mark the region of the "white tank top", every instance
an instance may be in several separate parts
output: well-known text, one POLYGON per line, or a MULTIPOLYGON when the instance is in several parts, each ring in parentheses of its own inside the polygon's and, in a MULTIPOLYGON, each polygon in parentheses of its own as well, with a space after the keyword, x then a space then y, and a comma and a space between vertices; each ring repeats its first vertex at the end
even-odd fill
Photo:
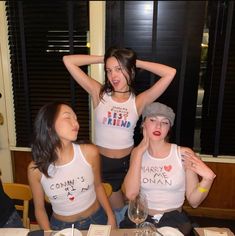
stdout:
POLYGON ((142 162, 141 175, 141 191, 146 194, 148 203, 148 208, 156 210, 163 211, 170 209, 178 208, 182 206, 184 202, 185 198, 185 171, 182 163, 180 154, 178 152, 178 148, 176 144, 171 144, 171 148, 170 152, 168 156, 162 159, 151 157, 147 150, 143 156, 142 162))
POLYGON ((135 143, 133 137, 134 133, 134 129, 139 118, 136 107, 135 100, 135 95, 130 95, 129 99, 125 102, 121 103, 114 101, 110 95, 104 94, 103 98, 95 109, 95 141, 96 145, 112 149, 122 149, 130 147, 135 143))
POLYGON ((93 204, 96 199, 96 195, 94 187, 94 178, 92 168, 90 164, 86 160, 82 153, 79 145, 73 143, 74 151, 74 156, 72 161, 64 165, 58 166, 50 165, 48 170, 48 174, 52 177, 48 178, 44 175, 42 175, 41 182, 42 186, 51 203, 53 211, 57 214, 66 216, 76 214, 81 212, 89 208, 93 204))

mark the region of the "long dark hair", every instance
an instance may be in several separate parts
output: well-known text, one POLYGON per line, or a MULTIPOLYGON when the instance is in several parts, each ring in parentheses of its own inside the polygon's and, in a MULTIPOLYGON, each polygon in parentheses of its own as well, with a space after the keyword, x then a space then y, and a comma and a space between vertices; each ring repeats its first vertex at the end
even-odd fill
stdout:
MULTIPOLYGON (((124 48, 110 47, 106 52, 104 56, 104 63, 105 77, 105 81, 100 91, 99 95, 101 99, 103 98, 103 94, 105 93, 109 93, 114 91, 113 87, 110 83, 107 76, 106 70, 106 66, 107 60, 111 57, 115 57, 117 60, 121 68, 123 68, 127 73, 129 77, 128 79, 126 76, 126 80, 129 87, 130 92, 134 94, 134 80, 136 73, 136 62, 137 56, 136 54, 133 50, 128 48, 124 48)), ((122 71, 123 75, 125 74, 122 71)))
POLYGON ((55 130, 55 121, 62 105, 71 106, 64 102, 60 102, 56 101, 56 102, 47 103, 39 110, 35 119, 34 126, 34 131, 32 143, 31 148, 32 146, 32 158, 35 163, 35 168, 38 168, 45 176, 50 177, 48 173, 48 168, 50 164, 55 162, 58 158, 56 150, 61 148, 62 146, 60 139, 57 134, 55 130))

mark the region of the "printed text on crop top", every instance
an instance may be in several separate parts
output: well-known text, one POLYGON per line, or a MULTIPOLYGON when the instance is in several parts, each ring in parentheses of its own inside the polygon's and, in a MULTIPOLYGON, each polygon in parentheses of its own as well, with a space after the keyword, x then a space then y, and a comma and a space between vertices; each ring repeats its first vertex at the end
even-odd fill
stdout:
POLYGON ((48 178, 44 175, 42 175, 41 182, 46 195, 48 196, 54 212, 60 215, 68 216, 69 215, 77 214, 89 208, 93 204, 96 199, 96 195, 94 187, 94 178, 92 168, 90 164, 86 160, 82 153, 79 145, 73 143, 74 151, 74 157, 72 161, 67 164, 60 166, 49 165, 49 174, 52 178, 48 178))
POLYGON ((122 149, 127 148, 133 146, 134 142, 133 136, 135 127, 139 117, 138 116, 135 101, 135 95, 130 95, 129 99, 125 102, 121 103, 115 102, 110 95, 104 94, 103 98, 95 109, 95 144, 102 147, 113 149, 122 149))

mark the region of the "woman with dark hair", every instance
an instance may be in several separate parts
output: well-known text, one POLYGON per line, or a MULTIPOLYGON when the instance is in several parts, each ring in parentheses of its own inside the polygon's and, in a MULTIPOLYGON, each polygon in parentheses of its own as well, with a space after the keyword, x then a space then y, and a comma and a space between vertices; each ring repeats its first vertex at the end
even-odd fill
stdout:
POLYGON ((73 225, 78 229, 88 229, 91 224, 110 224, 113 228, 116 225, 115 218, 101 181, 100 170, 99 152, 96 146, 92 144, 75 144, 79 129, 79 125, 76 115, 70 106, 65 103, 53 102, 45 105, 40 109, 36 117, 34 127, 34 136, 32 144, 32 156, 33 160, 28 167, 28 178, 30 186, 32 190, 36 218, 40 227, 45 230, 60 230, 64 228, 69 228, 73 225), (45 195, 47 196, 52 206, 53 211, 50 222, 45 208, 45 195))
POLYGON ((136 54, 133 50, 124 48, 117 48, 113 47, 108 49, 104 56, 88 55, 69 55, 63 57, 64 64, 76 82, 88 92, 92 99, 95 117, 95 143, 98 147, 101 156, 102 166, 102 181, 110 183, 113 189, 113 193, 110 198, 111 205, 115 209, 123 207, 124 203, 121 188, 124 178, 129 167, 129 162, 130 154, 134 144, 134 129, 141 113, 144 107, 157 99, 166 89, 174 78, 176 71, 174 68, 153 62, 138 60, 136 54), (138 68, 146 70, 160 77, 160 79, 147 90, 135 96, 133 86, 137 67, 138 68), (103 85, 84 72, 81 67, 85 65, 96 64, 104 63, 105 76, 105 80, 103 85))
MULTIPOLYGON (((191 223, 187 215, 181 210, 186 197, 190 205, 194 208, 198 207, 208 194, 214 180, 215 176, 214 172, 189 148, 185 147, 181 147, 173 143, 169 143, 167 137, 171 128, 174 123, 175 114, 171 108, 163 104, 155 102, 147 106, 143 112, 143 138, 139 145, 133 149, 131 156, 130 167, 124 181, 127 199, 133 200, 140 192, 146 195, 148 206, 148 216, 147 220, 159 227, 166 226, 177 228, 185 235, 190 235, 192 228, 191 223)), ((125 228, 130 227, 135 227, 135 224, 130 222, 126 214, 125 220, 121 222, 121 227, 125 228)))

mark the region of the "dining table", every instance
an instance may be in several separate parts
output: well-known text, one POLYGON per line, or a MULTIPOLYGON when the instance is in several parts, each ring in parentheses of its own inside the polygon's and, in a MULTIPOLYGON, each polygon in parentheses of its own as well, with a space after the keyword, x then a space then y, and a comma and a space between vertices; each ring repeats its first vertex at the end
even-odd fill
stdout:
MULTIPOLYGON (((8 228, 4 228, 0 229, 0 236, 53 236, 59 231, 49 231, 37 230, 31 231, 26 229, 8 228)), ((229 228, 211 227, 204 227, 200 228, 194 228, 194 232, 195 236, 233 236, 235 235, 229 228)), ((135 236, 136 229, 112 229, 110 233, 110 236, 135 236)), ((81 230, 82 236, 87 236, 88 232, 88 230, 81 230)), ((173 234, 168 234, 170 235, 169 236, 173 236, 173 234)), ((160 235, 156 234, 154 235, 158 236, 160 235)), ((168 235, 164 235, 164 236, 168 236, 168 235)))
MULTIPOLYGON (((112 231, 111 229, 110 236, 135 236, 135 229, 113 229, 112 231)), ((53 236, 58 232, 54 231, 48 231, 36 230, 38 231, 33 231, 28 234, 28 236, 53 236)), ((88 230, 80 230, 80 231, 82 234, 82 236, 87 236, 88 230)))
MULTIPOLYGON (((234 233, 228 228, 206 227, 204 228, 194 228, 194 232, 195 236, 234 236, 234 233)), ((135 236, 136 234, 135 235, 136 230, 134 229, 114 229, 110 231, 110 236, 135 236)), ((44 232, 43 236, 53 236, 54 234, 50 232, 44 232)), ((89 231, 81 231, 82 235, 83 236, 87 236, 87 232, 89 231)), ((160 234, 156 233, 155 236, 160 236, 160 234)), ((42 236, 40 235, 28 235, 31 236, 42 236)), ((169 236, 173 236, 173 234, 168 234, 170 235, 169 236)), ((164 235, 164 236, 168 236, 168 235, 164 235)))

